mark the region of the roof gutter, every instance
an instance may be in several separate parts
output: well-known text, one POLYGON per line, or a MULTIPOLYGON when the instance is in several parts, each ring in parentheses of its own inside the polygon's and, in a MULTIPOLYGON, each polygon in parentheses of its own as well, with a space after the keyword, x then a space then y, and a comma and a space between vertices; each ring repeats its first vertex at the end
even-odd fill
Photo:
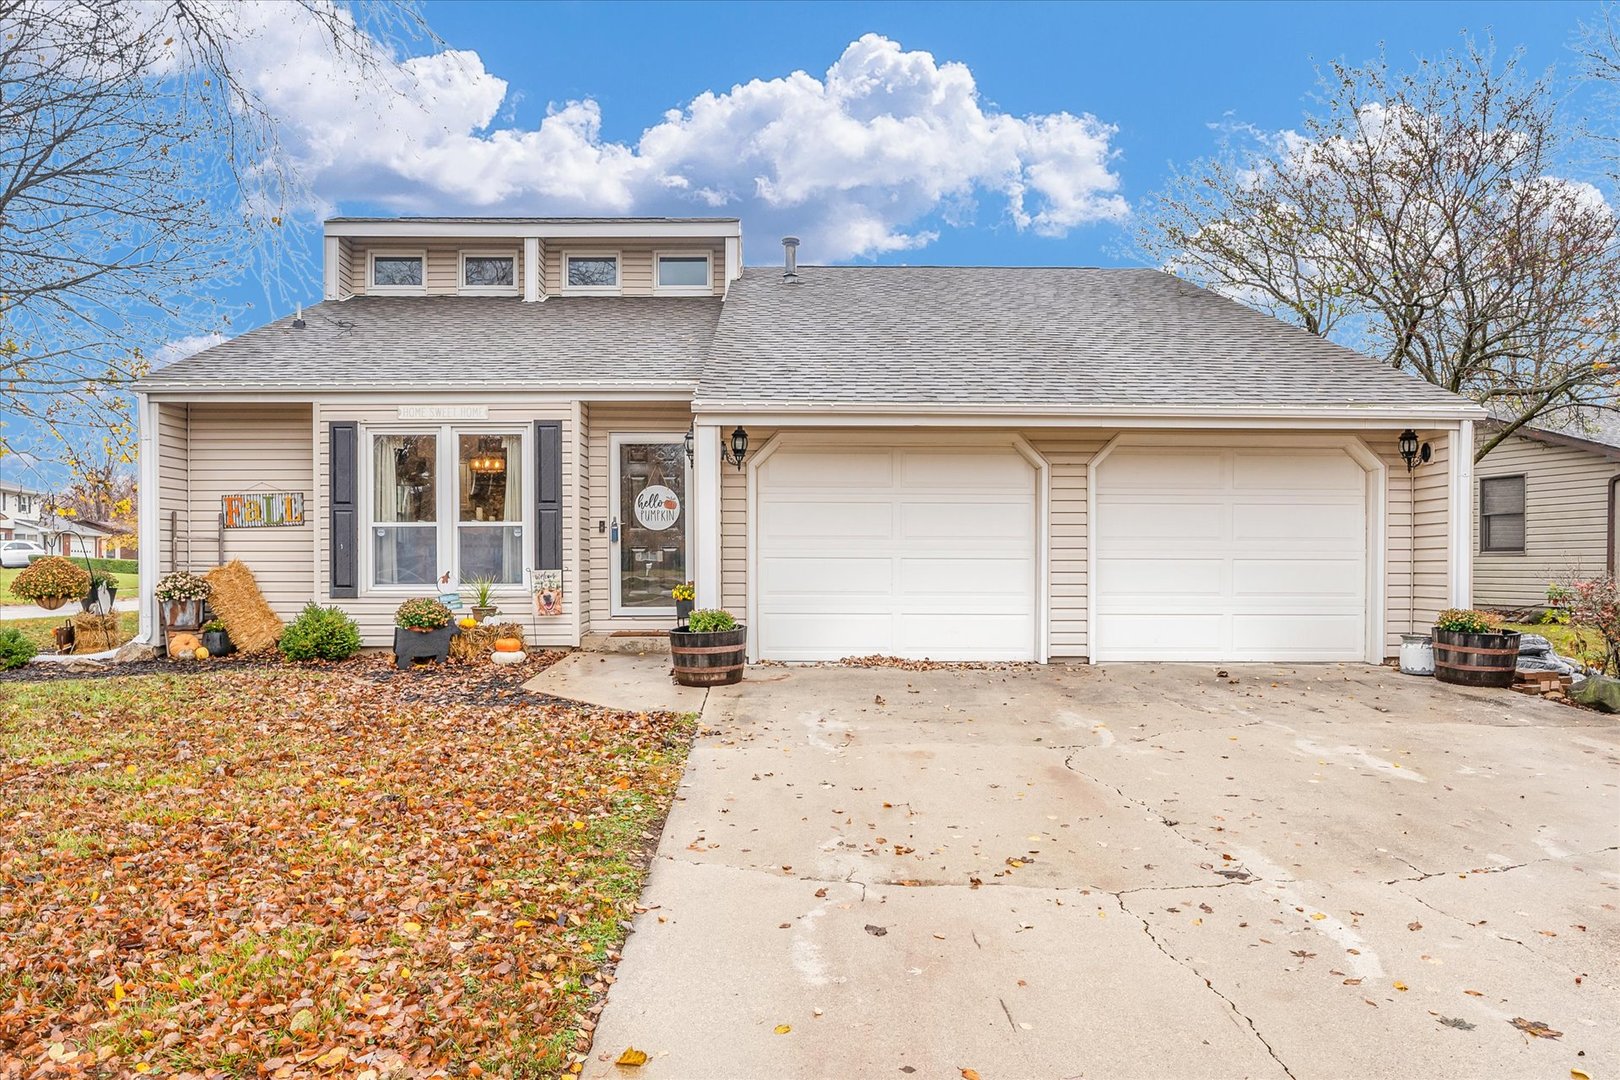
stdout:
POLYGON ((1185 426, 1203 426, 1214 420, 1222 423, 1257 422, 1273 427, 1280 421, 1376 422, 1381 426, 1407 426, 1427 422, 1454 424, 1486 415, 1481 407, 1465 402, 1456 405, 1390 406, 1321 406, 1309 407, 1096 405, 1092 406, 1054 405, 1001 406, 994 410, 964 405, 878 405, 857 408, 846 405, 785 406, 773 403, 718 402, 695 400, 692 411, 707 422, 724 424, 741 422, 864 426, 878 424, 942 422, 980 426, 1050 426, 1081 421, 1091 424, 1120 420, 1159 421, 1185 426))

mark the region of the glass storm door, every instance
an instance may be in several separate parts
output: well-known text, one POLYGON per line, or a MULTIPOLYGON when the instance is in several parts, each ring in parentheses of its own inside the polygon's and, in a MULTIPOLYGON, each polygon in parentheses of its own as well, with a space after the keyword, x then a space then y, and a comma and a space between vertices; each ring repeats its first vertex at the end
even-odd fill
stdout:
POLYGON ((673 616, 676 607, 670 590, 688 580, 688 466, 682 434, 615 434, 611 436, 612 502, 617 539, 610 537, 612 552, 612 614, 618 616, 673 616))

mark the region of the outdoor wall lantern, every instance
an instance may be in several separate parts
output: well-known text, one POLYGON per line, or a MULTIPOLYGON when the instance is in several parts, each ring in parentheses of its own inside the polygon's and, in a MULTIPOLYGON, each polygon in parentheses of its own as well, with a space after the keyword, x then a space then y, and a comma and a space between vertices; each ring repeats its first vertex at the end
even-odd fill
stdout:
MULTIPOLYGON (((748 452, 749 437, 745 429, 738 425, 731 434, 728 448, 722 448, 722 458, 741 470, 748 452)), ((689 464, 695 462, 695 426, 690 427, 683 440, 686 454, 689 464)))
POLYGON ((1420 444, 1417 434, 1411 429, 1406 429, 1398 436, 1398 448, 1400 456, 1405 463, 1409 473, 1420 464, 1427 464, 1431 458, 1431 446, 1425 442, 1420 444))

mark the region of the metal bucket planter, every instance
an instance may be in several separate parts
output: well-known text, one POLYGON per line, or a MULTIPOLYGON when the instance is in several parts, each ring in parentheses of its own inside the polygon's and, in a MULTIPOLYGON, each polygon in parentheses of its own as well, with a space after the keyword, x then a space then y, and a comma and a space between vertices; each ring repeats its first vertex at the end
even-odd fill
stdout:
POLYGON ((746 627, 740 626, 732 630, 711 632, 693 632, 679 628, 670 631, 669 637, 674 676, 678 684, 691 687, 707 687, 740 683, 746 662, 746 627))
POLYGON ((204 648, 208 650, 210 656, 219 657, 229 655, 237 650, 231 641, 227 632, 222 631, 208 631, 201 634, 200 639, 204 648))
POLYGON ((1465 686, 1506 688, 1512 685, 1519 653, 1520 635, 1516 632, 1486 633, 1468 633, 1435 628, 1433 632, 1435 677, 1441 682, 1465 686))
POLYGON ((1433 642, 1430 635, 1412 633, 1403 635, 1399 655, 1401 672, 1408 675, 1431 676, 1435 675, 1435 664, 1433 642))
POLYGON ((416 662, 445 662, 448 657, 450 640, 460 631, 453 623, 433 630, 422 630, 400 627, 395 627, 394 648, 396 667, 400 669, 408 669, 416 662))
POLYGON ((694 609, 695 601, 691 600, 675 600, 676 612, 676 622, 678 626, 685 626, 689 617, 694 609))

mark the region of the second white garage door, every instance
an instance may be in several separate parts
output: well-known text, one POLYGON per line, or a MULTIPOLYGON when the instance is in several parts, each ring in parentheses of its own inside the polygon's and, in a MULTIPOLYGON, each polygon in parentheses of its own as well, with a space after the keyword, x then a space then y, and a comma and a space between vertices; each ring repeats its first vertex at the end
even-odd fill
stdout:
POLYGON ((1263 450, 1120 447, 1097 466, 1095 508, 1095 619, 1092 655, 1096 660, 1319 661, 1367 659, 1368 605, 1367 473, 1344 449, 1281 448, 1263 450))
POLYGON ((954 660, 1029 660, 1036 653, 1037 512, 1035 468, 1013 448, 806 446, 782 446, 761 464, 757 476, 756 637, 761 658, 809 662, 872 654, 954 660))

